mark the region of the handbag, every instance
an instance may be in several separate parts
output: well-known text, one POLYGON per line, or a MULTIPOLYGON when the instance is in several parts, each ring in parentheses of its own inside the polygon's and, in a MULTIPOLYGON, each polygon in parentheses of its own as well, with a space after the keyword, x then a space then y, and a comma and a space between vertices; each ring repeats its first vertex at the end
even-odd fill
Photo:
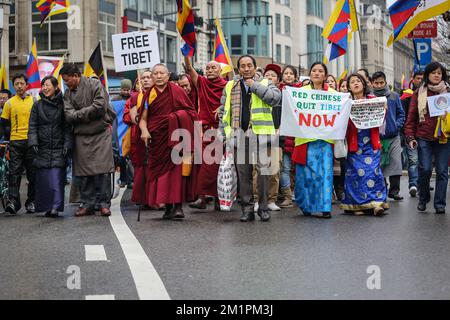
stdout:
POLYGON ((334 155, 336 159, 342 159, 347 157, 348 152, 348 148, 346 139, 342 140, 336 140, 334 146, 334 155))

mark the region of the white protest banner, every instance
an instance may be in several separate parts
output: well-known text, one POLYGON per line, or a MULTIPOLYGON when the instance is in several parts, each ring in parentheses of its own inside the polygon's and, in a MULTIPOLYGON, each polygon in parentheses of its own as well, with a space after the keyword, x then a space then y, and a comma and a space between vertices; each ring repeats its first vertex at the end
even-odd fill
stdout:
POLYGON ((121 72, 130 71, 148 68, 152 68, 156 64, 160 63, 160 58, 157 32, 155 29, 154 31, 136 32, 112 35, 114 54, 116 72, 121 72))
POLYGON ((283 97, 282 116, 280 130, 280 135, 302 138, 332 140, 342 140, 345 138, 351 107, 350 94, 346 93, 332 92, 300 89, 287 86, 283 92, 283 97))
POLYGON ((353 101, 352 106, 350 117, 357 129, 365 129, 378 128, 383 126, 384 121, 386 113, 387 100, 386 97, 378 97, 380 98, 369 99, 365 99, 353 101))
POLYGON ((429 110, 430 112, 430 117, 442 116, 446 114, 447 113, 445 112, 450 113, 450 93, 446 93, 446 94, 437 95, 430 97, 427 98, 429 110))

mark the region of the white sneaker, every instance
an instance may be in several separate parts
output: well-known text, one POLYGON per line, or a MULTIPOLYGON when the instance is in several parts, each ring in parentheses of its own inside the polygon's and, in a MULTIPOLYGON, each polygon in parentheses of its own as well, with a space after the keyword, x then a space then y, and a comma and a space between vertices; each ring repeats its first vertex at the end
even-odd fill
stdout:
POLYGON ((269 203, 268 205, 268 209, 271 211, 281 211, 281 208, 279 207, 274 203, 269 203))
POLYGON ((414 186, 410 188, 409 191, 411 197, 414 198, 417 196, 417 187, 414 186))
POLYGON ((259 203, 256 202, 254 205, 254 212, 257 213, 259 209, 259 203))

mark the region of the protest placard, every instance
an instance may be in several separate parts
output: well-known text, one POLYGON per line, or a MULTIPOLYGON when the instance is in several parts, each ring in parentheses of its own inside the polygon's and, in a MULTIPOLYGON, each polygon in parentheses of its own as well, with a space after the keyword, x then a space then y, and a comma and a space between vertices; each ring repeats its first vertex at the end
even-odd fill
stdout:
POLYGON ((350 93, 343 93, 300 89, 287 86, 283 92, 283 98, 282 117, 280 129, 280 134, 284 136, 313 139, 336 140, 341 140, 345 138, 351 107, 350 93))
POLYGON ((442 116, 450 112, 450 93, 446 93, 446 94, 437 95, 433 96, 427 98, 428 102, 428 105, 430 113, 430 117, 442 116))
POLYGON ((351 111, 350 117, 356 128, 361 129, 365 129, 378 128, 383 125, 386 113, 387 100, 385 96, 373 99, 365 99, 353 101, 351 111))
POLYGON ((151 68, 160 62, 160 58, 157 32, 156 31, 135 32, 112 35, 114 54, 116 72, 120 72, 151 68))

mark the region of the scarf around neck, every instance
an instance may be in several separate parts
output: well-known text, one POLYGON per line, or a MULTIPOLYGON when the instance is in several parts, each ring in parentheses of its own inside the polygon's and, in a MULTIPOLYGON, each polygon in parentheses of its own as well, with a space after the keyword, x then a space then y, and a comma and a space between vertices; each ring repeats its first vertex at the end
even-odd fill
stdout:
POLYGON ((374 89, 373 91, 375 95, 375 96, 380 97, 388 97, 390 95, 390 91, 386 85, 384 88, 380 89, 374 89))
POLYGON ((421 122, 425 122, 425 116, 427 113, 427 104, 428 90, 435 93, 440 94, 441 94, 447 91, 447 87, 446 82, 442 81, 437 85, 433 85, 429 84, 427 85, 423 84, 419 89, 418 96, 418 101, 419 121, 421 122))

